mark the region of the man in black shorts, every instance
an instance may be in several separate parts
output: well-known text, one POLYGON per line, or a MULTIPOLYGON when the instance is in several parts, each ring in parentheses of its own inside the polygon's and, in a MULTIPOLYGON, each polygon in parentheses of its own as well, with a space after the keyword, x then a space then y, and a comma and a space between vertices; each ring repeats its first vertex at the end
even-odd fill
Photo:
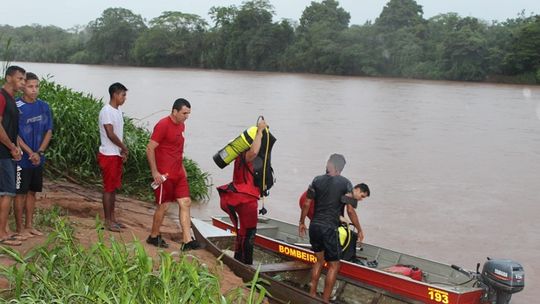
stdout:
POLYGON ((338 226, 345 207, 350 219, 361 234, 361 229, 355 209, 357 205, 357 199, 361 199, 369 195, 369 189, 359 197, 355 194, 353 197, 353 187, 350 181, 346 178, 340 175, 346 163, 343 155, 337 154, 332 154, 327 163, 326 170, 326 174, 315 177, 308 189, 307 193, 307 197, 302 209, 299 226, 299 235, 304 237, 306 229, 305 220, 312 202, 316 201, 313 218, 310 223, 309 230, 309 236, 312 249, 315 253, 317 260, 313 267, 312 272, 310 292, 311 296, 316 296, 317 285, 324 263, 328 262, 328 270, 322 297, 324 301, 329 301, 332 290, 337 278, 337 274, 340 266, 339 262, 342 252, 338 236, 338 226))
POLYGON ((33 227, 33 220, 36 198, 36 192, 41 192, 43 183, 43 168, 45 161, 45 153, 52 137, 52 132, 53 124, 51 111, 49 105, 44 101, 38 98, 39 92, 39 79, 36 74, 28 72, 26 76, 25 86, 23 88, 23 95, 17 99, 16 103, 19 114, 19 135, 18 142, 23 152, 21 160, 17 163, 16 182, 16 195, 14 208, 16 227, 16 232, 24 237, 40 236, 44 234, 33 227), (23 214, 25 218, 25 222, 23 226, 23 214))

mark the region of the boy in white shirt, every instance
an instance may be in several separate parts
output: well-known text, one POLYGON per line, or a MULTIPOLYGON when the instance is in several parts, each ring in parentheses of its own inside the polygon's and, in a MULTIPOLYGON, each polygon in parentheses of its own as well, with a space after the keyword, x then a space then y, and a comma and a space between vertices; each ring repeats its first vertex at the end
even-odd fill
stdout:
POLYGON ((122 111, 118 108, 126 102, 127 88, 120 83, 113 83, 109 88, 110 102, 101 109, 99 116, 99 121, 100 139, 101 143, 97 157, 98 163, 101 169, 103 180, 103 203, 105 222, 105 228, 114 232, 121 232, 121 228, 127 228, 124 224, 118 221, 115 216, 115 198, 116 190, 121 188, 123 163, 127 160, 128 154, 128 150, 123 141, 123 128, 124 124, 122 111))

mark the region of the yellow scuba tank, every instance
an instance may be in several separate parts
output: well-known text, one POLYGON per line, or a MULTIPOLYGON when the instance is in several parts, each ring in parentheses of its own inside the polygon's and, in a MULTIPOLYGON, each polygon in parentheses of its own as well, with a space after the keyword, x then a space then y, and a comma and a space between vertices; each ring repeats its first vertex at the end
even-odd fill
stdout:
POLYGON ((338 228, 339 241, 343 251, 345 251, 348 247, 351 241, 351 230, 349 229, 349 225, 346 223, 342 222, 338 228))
POLYGON ((213 159, 217 166, 222 169, 232 162, 239 154, 249 149, 255 137, 257 132, 257 126, 252 126, 242 132, 239 136, 232 140, 223 148, 216 153, 213 157, 213 159))

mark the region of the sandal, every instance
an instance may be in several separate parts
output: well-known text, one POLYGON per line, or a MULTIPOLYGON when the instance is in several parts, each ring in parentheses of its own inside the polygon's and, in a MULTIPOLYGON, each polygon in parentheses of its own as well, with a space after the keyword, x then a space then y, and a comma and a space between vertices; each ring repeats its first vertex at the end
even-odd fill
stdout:
POLYGON ((28 239, 29 238, 18 233, 14 233, 16 234, 13 234, 9 236, 9 240, 11 240, 24 241, 28 239))
POLYGON ((34 229, 33 229, 29 231, 30 234, 34 236, 43 236, 44 234, 38 230, 34 229))
POLYGON ((106 226, 106 229, 112 232, 122 232, 122 230, 121 230, 119 225, 115 224, 111 224, 113 225, 106 226))
POLYGON ((0 239, 0 244, 3 245, 14 246, 18 246, 22 245, 22 242, 20 241, 8 238, 4 239, 0 239))
POLYGON ((120 228, 124 229, 128 228, 126 225, 120 222, 115 222, 115 225, 119 227, 120 228))

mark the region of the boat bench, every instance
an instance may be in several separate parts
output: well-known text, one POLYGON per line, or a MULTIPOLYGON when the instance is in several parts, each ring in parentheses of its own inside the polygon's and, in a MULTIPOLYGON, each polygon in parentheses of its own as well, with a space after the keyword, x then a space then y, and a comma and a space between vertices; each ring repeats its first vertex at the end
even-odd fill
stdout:
POLYGON ((274 226, 266 224, 259 224, 257 227, 257 233, 268 237, 275 238, 279 235, 278 234, 279 230, 277 226, 274 226))
MULTIPOLYGON (((279 272, 290 271, 297 271, 311 269, 313 265, 298 261, 288 261, 286 262, 277 263, 269 264, 264 264, 260 265, 259 273, 263 273, 279 272)), ((252 267, 256 268, 258 267, 254 266, 252 267)))

